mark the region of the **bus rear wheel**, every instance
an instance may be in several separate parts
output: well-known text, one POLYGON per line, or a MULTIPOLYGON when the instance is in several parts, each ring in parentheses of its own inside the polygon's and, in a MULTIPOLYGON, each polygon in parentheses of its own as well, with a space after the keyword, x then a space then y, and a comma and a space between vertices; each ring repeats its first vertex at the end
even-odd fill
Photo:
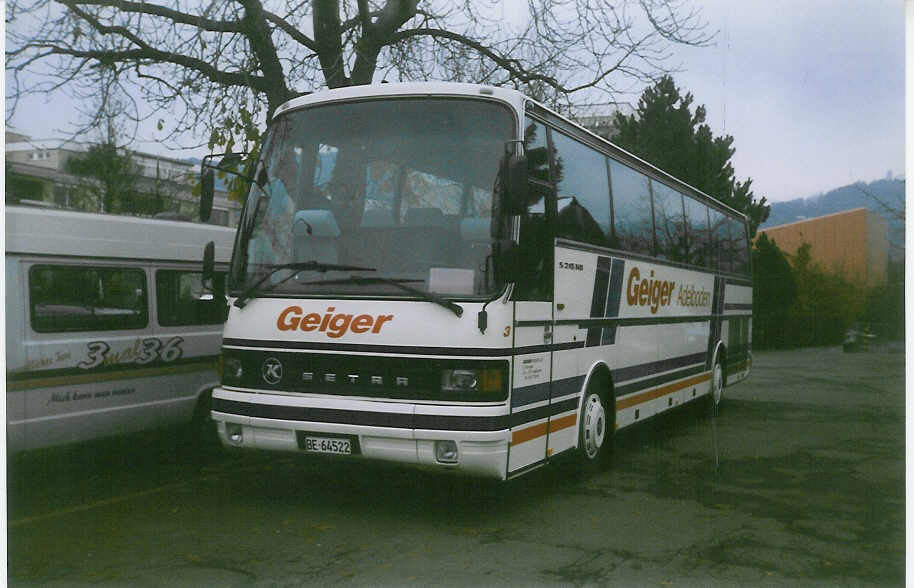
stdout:
POLYGON ((711 414, 716 415, 719 413, 724 383, 723 369, 719 358, 715 358, 714 364, 712 368, 710 384, 710 390, 708 404, 711 414))

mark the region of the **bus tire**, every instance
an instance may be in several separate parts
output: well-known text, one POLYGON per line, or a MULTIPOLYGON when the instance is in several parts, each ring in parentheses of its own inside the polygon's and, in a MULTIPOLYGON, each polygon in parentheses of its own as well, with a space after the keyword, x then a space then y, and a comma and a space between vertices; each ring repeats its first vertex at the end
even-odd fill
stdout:
POLYGON ((612 440, 615 429, 615 407, 608 411, 604 401, 604 396, 597 391, 594 386, 589 386, 582 403, 579 433, 579 462, 585 470, 596 469, 605 464, 612 450, 612 440))
POLYGON ((708 405, 710 414, 715 416, 719 413, 722 400, 722 393, 725 381, 723 369, 721 364, 720 353, 717 353, 711 370, 710 389, 708 399, 708 405))

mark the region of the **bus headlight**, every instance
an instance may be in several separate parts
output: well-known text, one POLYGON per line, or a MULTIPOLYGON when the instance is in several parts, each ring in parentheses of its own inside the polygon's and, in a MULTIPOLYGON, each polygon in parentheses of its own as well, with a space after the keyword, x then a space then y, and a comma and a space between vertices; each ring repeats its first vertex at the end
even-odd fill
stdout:
POLYGON ((445 369, 442 375, 442 390, 449 391, 474 391, 478 390, 479 382, 479 370, 467 369, 445 369))
POLYGON ((222 382, 226 384, 239 383, 243 376, 243 366, 241 360, 236 357, 228 357, 222 356, 222 382))
POLYGON ((504 369, 491 367, 470 369, 464 368, 442 370, 441 383, 441 391, 447 396, 457 400, 497 400, 503 395, 504 387, 504 369))

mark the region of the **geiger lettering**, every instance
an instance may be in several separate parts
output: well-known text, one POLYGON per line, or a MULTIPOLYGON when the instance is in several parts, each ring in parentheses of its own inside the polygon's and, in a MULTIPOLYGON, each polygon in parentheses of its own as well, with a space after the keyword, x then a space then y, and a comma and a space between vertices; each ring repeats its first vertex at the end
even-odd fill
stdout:
POLYGON ((328 337, 335 338, 341 337, 350 331, 357 334, 370 333, 378 334, 384 324, 394 319, 394 314, 373 316, 366 314, 357 315, 341 313, 335 313, 335 307, 328 307, 324 314, 313 313, 303 314, 302 308, 298 306, 289 306, 280 313, 277 320, 277 328, 282 331, 299 330, 309 332, 316 331, 326 333, 328 337))

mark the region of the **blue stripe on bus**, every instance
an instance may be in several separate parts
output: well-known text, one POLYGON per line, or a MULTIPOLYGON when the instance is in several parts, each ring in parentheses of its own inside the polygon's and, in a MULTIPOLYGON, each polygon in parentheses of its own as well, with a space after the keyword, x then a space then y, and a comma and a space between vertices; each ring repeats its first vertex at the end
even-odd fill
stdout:
MULTIPOLYGON (((599 256, 597 262, 597 267, 595 275, 594 286, 592 297, 592 302, 589 315, 591 317, 604 317, 606 308, 607 296, 610 280, 611 266, 611 262, 610 258, 599 256)), ((596 346, 600 344, 601 336, 601 328, 592 328, 587 331, 586 344, 587 347, 596 346)))
MULTIPOLYGON (((605 317, 613 318, 618 317, 620 308, 624 268, 625 262, 621 259, 614 259, 612 265, 612 270, 610 282, 609 293, 607 301, 607 310, 605 317)), ((614 344, 617 330, 617 325, 607 327, 603 327, 601 345, 610 345, 614 344)))
MULTIPOLYGON (((550 396, 550 384, 547 382, 546 382, 514 389, 512 393, 512 409, 517 408, 539 402, 548 400, 550 396)), ((552 392, 551 396, 555 398, 578 392, 583 384, 585 377, 584 375, 560 379, 552 382, 552 392)))
POLYGON ((616 398, 620 398, 634 394, 647 389, 656 387, 677 380, 701 373, 706 372, 704 364, 700 364, 680 370, 625 385, 617 386, 615 390, 616 398))
POLYGON ((577 409, 579 400, 578 397, 511 415, 473 416, 428 415, 408 413, 397 413, 273 405, 236 401, 218 398, 212 399, 212 410, 218 413, 271 419, 395 428, 409 429, 460 431, 496 431, 523 426, 528 423, 577 409))
POLYGON ((695 364, 705 363, 706 357, 706 352, 699 353, 676 357, 613 370, 613 379, 617 384, 671 370, 695 364))
MULTIPOLYGON (((706 352, 691 354, 612 370, 612 375, 616 388, 616 397, 624 395, 703 371, 706 358, 706 352), (625 385, 625 382, 658 374, 679 370, 662 376, 625 385)), ((512 392, 512 410, 549 399, 549 382, 516 388, 512 392)), ((579 391, 583 385, 585 376, 581 375, 555 380, 552 384, 552 397, 559 397, 579 391)))
MULTIPOLYGON (((591 306, 589 317, 594 318, 613 318, 618 317, 620 304, 625 260, 599 256, 598 260, 591 306)), ((586 342, 587 347, 615 344, 617 326, 614 324, 609 326, 596 326, 588 328, 586 342)))

